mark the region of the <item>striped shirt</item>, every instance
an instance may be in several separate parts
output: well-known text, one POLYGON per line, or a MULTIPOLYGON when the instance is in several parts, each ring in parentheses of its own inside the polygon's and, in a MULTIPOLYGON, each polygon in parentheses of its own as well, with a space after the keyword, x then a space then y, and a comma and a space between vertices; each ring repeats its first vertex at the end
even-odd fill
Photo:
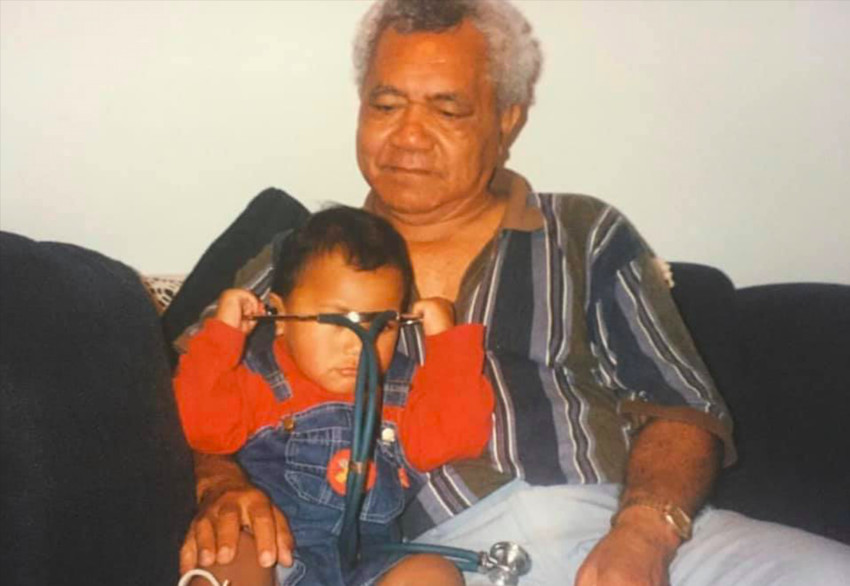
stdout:
POLYGON ((632 435, 648 418, 657 417, 695 424, 717 435, 725 445, 725 462, 734 461, 730 416, 680 317, 656 257, 626 218, 614 208, 590 196, 530 193, 515 181, 506 214, 498 233, 467 269, 456 304, 459 321, 485 324, 486 371, 496 395, 493 432, 487 453, 480 460, 452 463, 429 473, 427 482, 405 514, 405 533, 412 537, 466 509, 510 479, 521 478, 533 485, 622 482, 632 435))

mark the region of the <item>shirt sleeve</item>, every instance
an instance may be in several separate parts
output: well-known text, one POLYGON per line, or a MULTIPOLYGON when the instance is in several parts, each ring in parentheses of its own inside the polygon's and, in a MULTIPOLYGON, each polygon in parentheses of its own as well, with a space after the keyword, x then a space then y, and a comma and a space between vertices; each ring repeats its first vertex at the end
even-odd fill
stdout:
POLYGON ((177 405, 186 438, 190 446, 198 452, 224 454, 236 452, 246 442, 249 431, 251 386, 257 384, 249 372, 240 363, 246 337, 241 331, 215 319, 207 319, 198 333, 189 342, 187 351, 181 358, 173 381, 177 405))
POLYGON ((407 458, 414 467, 422 471, 428 471, 456 459, 478 457, 485 447, 491 434, 494 403, 493 391, 483 372, 483 326, 476 324, 466 324, 425 339, 426 363, 415 373, 408 402, 400 423, 401 439, 407 458))
POLYGON ((723 441, 726 464, 735 460, 735 452, 732 437, 732 422, 725 404, 696 348, 672 298, 669 286, 654 254, 630 223, 612 207, 603 216, 588 247, 589 291, 587 320, 592 349, 599 363, 598 374, 603 384, 617 393, 619 412, 638 425, 651 418, 660 418, 694 424, 707 430, 723 441))

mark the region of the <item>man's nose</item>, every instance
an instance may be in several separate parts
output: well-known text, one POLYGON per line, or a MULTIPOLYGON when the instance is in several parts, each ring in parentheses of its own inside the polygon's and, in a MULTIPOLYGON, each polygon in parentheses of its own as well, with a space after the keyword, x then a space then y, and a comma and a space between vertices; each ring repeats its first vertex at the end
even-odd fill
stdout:
POLYGON ((400 148, 414 150, 426 150, 433 146, 433 138, 430 131, 428 120, 427 107, 419 104, 412 104, 405 109, 402 117, 399 120, 399 124, 392 136, 393 145, 400 148))

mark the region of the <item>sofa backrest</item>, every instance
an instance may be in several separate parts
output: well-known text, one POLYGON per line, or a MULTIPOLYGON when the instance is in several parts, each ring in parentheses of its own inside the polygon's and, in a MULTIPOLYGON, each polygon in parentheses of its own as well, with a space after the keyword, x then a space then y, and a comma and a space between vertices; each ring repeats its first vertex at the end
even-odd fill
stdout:
POLYGON ((736 289, 727 276, 713 267, 673 262, 674 281, 673 297, 732 414, 739 462, 721 473, 711 503, 758 518, 794 526, 850 543, 850 431, 847 426, 850 409, 850 286, 823 284, 780 284, 736 289))

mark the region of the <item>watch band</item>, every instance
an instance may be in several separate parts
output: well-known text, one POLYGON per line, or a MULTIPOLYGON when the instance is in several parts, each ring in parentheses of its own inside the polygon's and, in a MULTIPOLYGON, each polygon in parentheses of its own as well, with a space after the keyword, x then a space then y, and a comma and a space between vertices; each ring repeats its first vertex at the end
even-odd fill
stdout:
POLYGON ((660 513, 662 517, 674 530, 683 542, 689 540, 692 535, 692 521, 689 515, 684 512, 680 507, 670 502, 663 501, 649 497, 633 497, 622 502, 619 509, 613 516, 611 520, 611 527, 615 526, 621 513, 628 508, 638 506, 652 509, 660 513))

